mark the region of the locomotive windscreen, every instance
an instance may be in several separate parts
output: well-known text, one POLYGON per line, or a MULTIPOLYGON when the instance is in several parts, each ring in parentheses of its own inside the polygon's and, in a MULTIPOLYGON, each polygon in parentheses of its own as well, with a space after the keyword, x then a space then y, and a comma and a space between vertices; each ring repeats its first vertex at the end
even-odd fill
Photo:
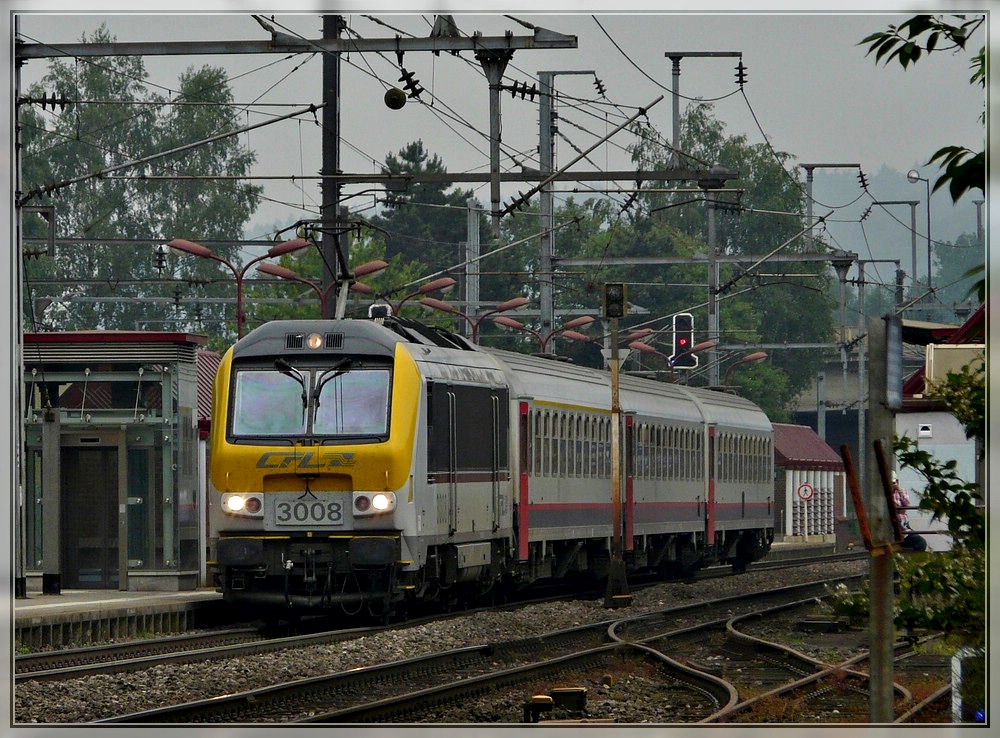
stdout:
POLYGON ((391 373, 387 368, 360 368, 324 373, 303 368, 292 372, 267 369, 243 369, 235 373, 234 381, 231 432, 233 437, 283 437, 311 435, 327 438, 333 437, 384 436, 388 433, 391 373))
POLYGON ((354 370, 337 376, 322 386, 318 397, 313 434, 318 435, 382 435, 388 432, 389 389, 389 372, 385 370, 354 370))

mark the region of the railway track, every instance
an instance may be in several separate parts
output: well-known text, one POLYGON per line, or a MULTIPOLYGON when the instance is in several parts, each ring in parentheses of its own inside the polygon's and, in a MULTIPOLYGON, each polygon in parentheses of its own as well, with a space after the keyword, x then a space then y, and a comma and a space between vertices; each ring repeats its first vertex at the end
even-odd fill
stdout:
MULTIPOLYGON (((610 632, 620 632, 623 622, 645 625, 659 617, 658 630, 682 631, 719 628, 719 612, 751 612, 764 606, 816 597, 825 593, 828 582, 815 582, 749 596, 731 597, 668 609, 655 615, 645 614, 561 631, 537 637, 464 648, 417 658, 295 681, 246 692, 112 718, 103 722, 130 723, 334 722, 423 721, 429 708, 440 713, 443 705, 458 705, 481 694, 507 690, 518 694, 539 684, 581 671, 608 673, 613 682, 622 671, 653 670, 670 695, 669 703, 685 706, 676 718, 690 723, 707 717, 732 701, 731 689, 717 677, 681 663, 639 642, 608 642, 610 632)), ((523 699, 502 697, 518 713, 515 722, 522 718, 523 699)))
MULTIPOLYGON (((868 723, 868 698, 863 637, 837 632, 836 623, 817 621, 811 609, 832 583, 814 582, 755 595, 728 597, 657 610, 519 640, 503 640, 375 666, 339 667, 347 670, 268 686, 259 689, 109 718, 87 717, 94 722, 219 724, 288 722, 351 723, 373 722, 458 723, 569 720, 589 722, 852 722, 868 723), (794 647, 796 622, 809 624, 808 648, 794 647), (644 700, 660 703, 655 711, 641 712, 626 704, 642 692, 644 700)), ((136 655, 133 644, 118 644, 111 648, 129 656, 123 661, 86 666, 57 664, 16 675, 18 681, 70 678, 88 673, 144 669, 158 663, 179 663, 306 647, 315 643, 360 642, 367 633, 395 630, 384 626, 262 640, 262 635, 247 628, 232 630, 225 638, 251 641, 212 647, 197 644, 218 634, 198 634, 192 639, 174 637, 143 645, 162 652, 166 644, 186 642, 187 652, 136 655)), ((912 650, 903 642, 895 670, 897 685, 896 712, 899 723, 950 722, 950 658, 928 649, 912 650)), ((77 659, 79 654, 55 651, 44 658, 77 659)))
POLYGON ((385 628, 357 628, 281 637, 273 637, 260 627, 244 627, 185 635, 18 655, 15 659, 15 682, 71 679, 96 675, 133 671, 161 665, 190 663, 202 660, 236 657, 310 645, 332 643, 359 637, 385 628))
MULTIPOLYGON (((835 622, 827 629, 816 629, 817 621, 800 621, 811 624, 810 639, 811 651, 823 653, 824 658, 816 658, 787 645, 750 633, 747 626, 750 622, 768 620, 773 631, 792 632, 792 623, 800 603, 773 607, 765 611, 733 617, 726 625, 728 652, 726 676, 744 695, 744 699, 713 716, 710 722, 745 722, 866 723, 870 721, 870 696, 869 675, 865 670, 870 654, 862 638, 851 644, 851 637, 843 638, 835 622)), ((894 644, 894 688, 895 712, 899 721, 922 722, 921 716, 929 718, 951 681, 950 656, 917 651, 914 639, 903 639, 894 644), (914 687, 934 696, 917 705, 914 687)), ((932 636, 923 640, 925 644, 936 639, 932 636)))

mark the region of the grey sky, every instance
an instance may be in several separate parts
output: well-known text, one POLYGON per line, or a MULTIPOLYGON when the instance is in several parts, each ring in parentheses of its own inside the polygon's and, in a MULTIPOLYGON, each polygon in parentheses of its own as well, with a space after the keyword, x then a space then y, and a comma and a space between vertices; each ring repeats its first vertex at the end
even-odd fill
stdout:
MULTIPOLYGON (((648 112, 648 119, 668 141, 672 137, 671 64, 665 52, 739 51, 748 70, 743 97, 735 81, 736 58, 685 58, 681 63, 682 111, 692 97, 712 101, 728 135, 744 135, 751 144, 767 139, 776 150, 792 153, 796 162, 858 162, 878 199, 921 199, 918 230, 924 238, 924 186, 907 183, 904 172, 914 167, 933 180, 938 173, 925 163, 940 146, 958 144, 977 150, 983 146, 983 91, 969 84, 969 58, 986 38, 983 31, 966 52, 940 52, 905 71, 896 63, 878 66, 859 43, 868 34, 909 17, 913 12, 893 3, 875 6, 899 12, 799 12, 810 7, 798 2, 793 10, 744 13, 679 12, 685 7, 662 3, 663 12, 614 13, 580 4, 555 14, 539 15, 508 5, 492 15, 455 15, 462 33, 529 35, 530 30, 507 16, 578 38, 577 50, 517 50, 506 70, 506 81, 535 82, 539 71, 593 70, 619 110, 561 103, 555 165, 563 166, 634 112, 664 95, 648 112), (877 181, 874 176, 883 170, 897 174, 877 181)), ((470 51, 457 56, 409 51, 402 61, 427 91, 425 105, 409 102, 402 110, 391 111, 381 102, 386 85, 400 85, 396 55, 344 54, 342 70, 341 165, 345 172, 374 172, 386 155, 419 138, 453 172, 488 171, 488 86, 470 51)), ((191 65, 216 64, 230 70, 236 102, 246 103, 245 123, 254 124, 276 114, 322 101, 322 57, 301 54, 283 60, 280 55, 146 58, 151 81, 161 91, 176 89, 178 72, 191 65)), ((112 11, 81 16, 24 15, 19 30, 28 41, 51 43, 77 41, 104 21, 118 41, 264 39, 269 36, 238 3, 191 5, 223 14, 141 14, 112 11)), ((297 181, 264 181, 267 197, 249 231, 251 237, 316 214, 321 192, 314 176, 320 169, 321 131, 309 116, 251 131, 240 139, 258 152, 257 176, 292 175, 297 181)), ((829 235, 842 247, 853 248, 861 234, 858 220, 871 200, 856 186, 841 200, 846 178, 857 182, 857 170, 816 169, 816 213, 834 209, 829 235)), ((502 93, 504 170, 534 164, 539 137, 537 104, 502 93)), ((365 38, 392 38, 397 31, 427 37, 432 16, 340 10, 347 18, 351 31, 365 38)), ((944 192, 932 196, 935 240, 953 240, 960 232, 975 232, 976 210, 969 199, 954 208, 944 192)), ((283 32, 313 40, 322 36, 321 8, 274 15, 274 24, 283 32)), ((622 132, 573 169, 629 168, 626 148, 633 140, 622 132)), ((599 97, 593 76, 557 75, 555 85, 561 94, 590 101, 599 97)), ((25 84, 44 72, 45 63, 32 60, 22 72, 25 84)), ((348 201, 354 211, 374 206, 373 195, 361 195, 348 201)), ((874 214, 901 232, 891 238, 908 245, 908 233, 885 214, 874 214)), ((474 186, 479 202, 489 206, 489 184, 474 186)), ((503 200, 532 185, 504 187, 503 200)), ((909 212, 896 215, 908 227, 909 212)), ((577 198, 588 196, 583 184, 577 198)))

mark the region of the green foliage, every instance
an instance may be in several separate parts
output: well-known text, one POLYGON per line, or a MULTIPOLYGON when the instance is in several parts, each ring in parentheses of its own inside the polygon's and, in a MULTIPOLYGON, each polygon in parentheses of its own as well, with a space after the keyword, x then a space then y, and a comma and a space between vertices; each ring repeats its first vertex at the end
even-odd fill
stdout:
POLYGON ((983 547, 985 543, 985 520, 981 506, 982 496, 978 483, 963 481, 955 471, 957 464, 954 460, 942 462, 920 449, 914 440, 904 436, 894 441, 894 449, 901 465, 912 468, 922 475, 927 482, 920 500, 919 509, 931 512, 934 520, 947 520, 949 531, 955 541, 963 542, 972 547, 983 547))
POLYGON ((931 394, 942 399, 965 429, 967 437, 982 443, 985 439, 985 400, 986 396, 985 377, 986 368, 984 361, 975 361, 961 368, 959 372, 947 372, 945 382, 932 384, 931 394))
MULTIPOLYGON (((800 214, 804 209, 804 185, 784 168, 791 157, 764 144, 750 144, 744 135, 728 136, 722 123, 714 117, 711 104, 695 103, 684 112, 680 141, 683 154, 694 162, 691 166, 710 170, 709 162, 718 162, 740 174, 738 179, 726 182, 726 188, 743 188, 738 197, 734 192, 714 193, 715 247, 720 255, 764 255, 776 251, 785 256, 806 250, 805 238, 794 238, 802 229, 800 214)), ((719 317, 720 343, 752 347, 759 345, 832 342, 835 305, 832 271, 823 263, 763 261, 766 268, 747 271, 747 264, 720 263, 719 317)), ((608 245, 605 252, 610 258, 621 241, 623 253, 634 256, 652 255, 707 256, 710 211, 703 195, 689 191, 670 192, 676 183, 650 181, 639 194, 645 217, 636 216, 629 232, 608 245)), ((795 397, 811 383, 823 350, 769 350, 768 364, 739 369, 741 392, 778 418, 787 418, 795 397), (759 376, 761 381, 746 381, 759 376)), ((699 332, 708 326, 708 310, 705 300, 706 264, 658 266, 659 284, 653 288, 645 276, 637 289, 630 285, 630 299, 668 318, 671 312, 692 311, 699 332)), ((643 169, 668 169, 667 148, 644 129, 635 129, 639 139, 633 150, 633 160, 643 169)), ((634 273, 616 275, 628 283, 635 280, 634 273)))
POLYGON ((985 570, 985 548, 959 545, 945 555, 912 555, 896 554, 896 565, 900 573, 899 596, 896 601, 894 619, 897 627, 944 632, 950 635, 955 642, 963 644, 982 644, 984 640, 985 609, 987 600, 985 570))
POLYGON ((934 191, 947 184, 952 199, 956 202, 967 192, 972 189, 983 191, 986 178, 985 151, 974 152, 966 147, 958 146, 946 146, 936 151, 927 163, 937 163, 943 168, 945 173, 935 181, 934 191))
POLYGON ((904 69, 920 59, 924 52, 929 53, 936 51, 953 51, 957 49, 964 49, 969 38, 985 21, 983 15, 968 19, 963 15, 953 16, 959 24, 945 22, 943 18, 925 14, 920 14, 909 18, 898 26, 890 24, 886 30, 872 33, 860 42, 870 44, 867 54, 876 53, 876 61, 888 62, 896 59, 904 69), (942 41, 947 45, 940 45, 942 41))
MULTIPOLYGON (((43 80, 26 91, 34 97, 51 90, 72 101, 64 110, 44 114, 27 105, 18 110, 23 144, 22 188, 28 204, 54 205, 57 238, 82 239, 78 244, 58 247, 56 255, 26 262, 25 313, 28 331, 42 327, 33 309, 35 299, 51 288, 37 285, 40 280, 56 280, 64 285, 44 317, 48 329, 167 329, 186 324, 191 317, 173 306, 173 284, 151 291, 149 280, 175 276, 186 280, 179 297, 233 297, 233 274, 216 262, 201 258, 168 256, 162 272, 157 269, 153 247, 177 236, 196 241, 223 241, 212 250, 223 258, 235 257, 242 228, 258 204, 261 188, 248 185, 220 184, 220 180, 168 179, 177 175, 247 175, 255 157, 230 136, 165 157, 164 152, 239 128, 228 108, 233 99, 223 70, 209 67, 186 70, 170 99, 148 91, 142 57, 108 57, 101 60, 54 60, 43 80)), ((221 322, 232 307, 207 303, 200 306, 204 322, 221 322)), ((113 43, 104 25, 83 42, 113 43)))
MULTIPOLYGON (((933 520, 946 520, 953 542, 952 548, 944 553, 897 555, 895 561, 900 577, 899 591, 894 618, 897 627, 945 632, 963 645, 981 646, 985 643, 986 569, 986 525, 982 489, 977 483, 963 480, 956 474, 956 461, 941 462, 919 448, 916 442, 905 436, 894 440, 894 452, 901 466, 912 468, 922 475, 926 482, 918 508, 932 513, 933 520)), ((985 373, 982 361, 957 373, 949 373, 946 382, 934 388, 934 393, 945 402, 963 425, 969 438, 982 442, 985 425, 985 373)), ((867 611, 868 595, 866 591, 850 593, 845 590, 834 592, 834 610, 840 614, 853 615, 867 611)))
MULTIPOLYGON (((468 201, 473 195, 473 191, 449 191, 448 182, 428 183, 408 183, 404 181, 389 188, 388 208, 384 214, 373 217, 370 221, 387 233, 385 258, 394 263, 398 257, 421 262, 430 272, 460 263, 465 259, 459 245, 467 240, 467 213, 468 201)), ((447 170, 440 156, 428 154, 421 140, 406 144, 397 154, 387 156, 383 168, 386 173, 395 175, 418 174, 446 174, 447 170)))

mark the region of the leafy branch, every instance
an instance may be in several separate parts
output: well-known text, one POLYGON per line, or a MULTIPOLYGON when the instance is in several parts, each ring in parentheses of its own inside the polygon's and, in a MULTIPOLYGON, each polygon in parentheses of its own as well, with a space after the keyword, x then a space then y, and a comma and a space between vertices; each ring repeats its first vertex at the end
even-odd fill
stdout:
POLYGON ((930 54, 934 51, 964 49, 969 38, 984 21, 983 15, 969 20, 963 15, 953 16, 961 22, 957 25, 945 22, 941 17, 921 14, 912 17, 897 26, 889 25, 886 30, 873 33, 863 39, 860 44, 870 44, 867 55, 876 54, 876 62, 883 61, 887 64, 894 59, 898 61, 904 69, 919 60, 924 53, 930 54), (920 40, 925 33, 926 39, 920 40), (942 40, 947 45, 941 46, 942 40))
MULTIPOLYGON (((875 55, 876 63, 888 63, 895 59, 905 69, 933 51, 965 50, 967 42, 985 21, 985 16, 980 15, 969 18, 964 15, 951 16, 958 23, 950 23, 941 16, 921 14, 912 17, 897 26, 889 25, 887 29, 867 35, 858 45, 869 44, 866 56, 875 55)), ((934 191, 946 186, 955 202, 968 191, 975 188, 984 191, 986 178, 985 165, 985 151, 975 152, 962 146, 947 146, 938 150, 927 163, 937 162, 943 173, 934 183, 934 191)), ((986 75, 986 54, 984 45, 972 59, 970 65, 973 71, 970 82, 985 89, 986 75)), ((985 109, 980 118, 985 125, 985 109)))

